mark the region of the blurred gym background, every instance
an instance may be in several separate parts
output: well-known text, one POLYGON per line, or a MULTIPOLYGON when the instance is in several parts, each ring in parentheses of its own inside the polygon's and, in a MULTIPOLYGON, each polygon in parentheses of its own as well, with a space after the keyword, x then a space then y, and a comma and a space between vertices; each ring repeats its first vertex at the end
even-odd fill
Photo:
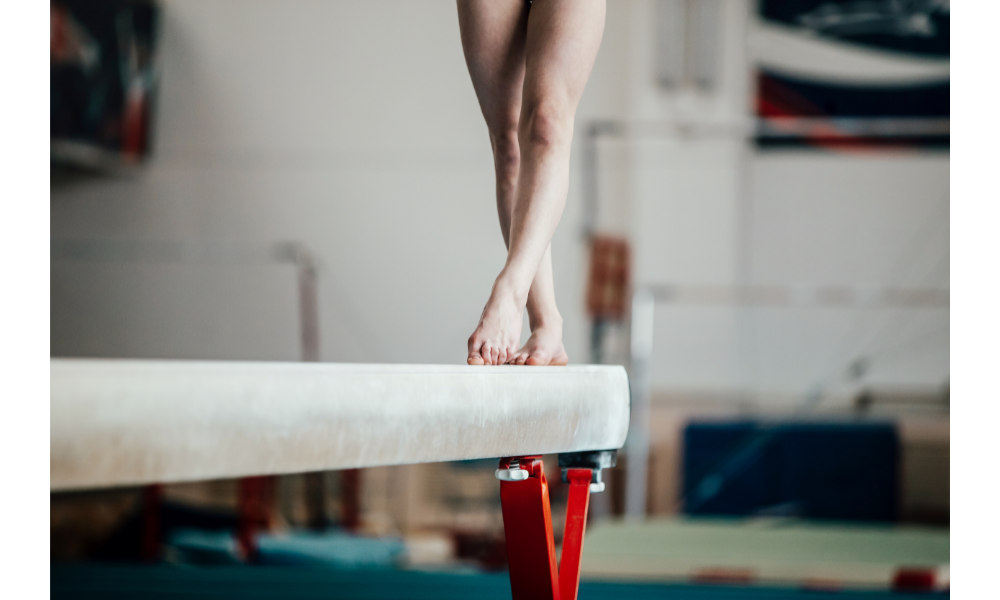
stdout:
MULTIPOLYGON (((605 493, 594 495, 584 552, 582 596, 690 597, 711 589, 742 598, 762 590, 780 597, 949 589, 949 4, 947 0, 611 0, 600 54, 577 114, 568 204, 552 245, 556 287, 571 362, 624 364, 632 382, 632 430, 605 493)), ((51 349, 54 356, 459 364, 505 253, 497 222, 490 143, 463 59, 453 1, 61 0, 51 3, 51 349)), ((58 596, 170 593, 297 595, 333 589, 344 597, 509 596, 495 460, 486 460, 51 495, 52 592, 58 596)), ((554 518, 559 542, 565 490, 554 484, 554 518)))

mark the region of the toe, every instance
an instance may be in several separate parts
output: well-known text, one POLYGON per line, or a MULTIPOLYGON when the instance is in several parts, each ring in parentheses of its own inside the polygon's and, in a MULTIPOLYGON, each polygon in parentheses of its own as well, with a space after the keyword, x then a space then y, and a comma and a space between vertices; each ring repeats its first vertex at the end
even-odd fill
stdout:
POLYGON ((474 332, 467 342, 468 352, 469 352, 467 360, 468 364, 484 364, 481 352, 484 343, 479 339, 478 335, 474 332))
POLYGON ((516 364, 516 359, 519 353, 517 347, 507 347, 507 359, 506 364, 516 364))
POLYGON ((545 352, 535 350, 537 351, 531 353, 527 359, 526 364, 532 366, 542 366, 549 365, 552 360, 552 356, 545 352))

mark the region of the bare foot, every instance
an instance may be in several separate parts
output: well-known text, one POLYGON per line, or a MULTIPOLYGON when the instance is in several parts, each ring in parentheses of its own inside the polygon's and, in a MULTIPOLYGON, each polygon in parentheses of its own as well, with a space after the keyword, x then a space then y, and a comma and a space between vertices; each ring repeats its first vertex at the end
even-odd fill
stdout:
POLYGON ((568 361, 568 355, 565 350, 562 341, 562 329, 561 324, 556 326, 540 326, 535 328, 526 344, 510 359, 510 364, 535 366, 556 365, 566 365, 568 361))
POLYGON ((468 365, 504 365, 514 356, 520 338, 523 321, 524 302, 518 302, 514 294, 507 291, 499 281, 495 285, 476 329, 468 341, 469 354, 467 359, 468 365))

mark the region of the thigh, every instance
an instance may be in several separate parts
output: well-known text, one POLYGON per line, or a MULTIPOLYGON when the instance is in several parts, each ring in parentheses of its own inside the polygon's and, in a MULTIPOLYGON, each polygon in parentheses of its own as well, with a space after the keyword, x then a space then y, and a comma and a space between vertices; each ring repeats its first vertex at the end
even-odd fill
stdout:
POLYGON ((458 14, 463 49, 473 85, 486 121, 491 130, 513 124, 515 129, 519 112, 525 71, 525 48, 528 13, 528 4, 523 0, 458 0, 458 14))
POLYGON ((606 10, 605 0, 534 0, 528 20, 526 47, 526 72, 523 90, 523 102, 533 106, 545 101, 557 103, 573 115, 589 78, 603 34, 606 10))

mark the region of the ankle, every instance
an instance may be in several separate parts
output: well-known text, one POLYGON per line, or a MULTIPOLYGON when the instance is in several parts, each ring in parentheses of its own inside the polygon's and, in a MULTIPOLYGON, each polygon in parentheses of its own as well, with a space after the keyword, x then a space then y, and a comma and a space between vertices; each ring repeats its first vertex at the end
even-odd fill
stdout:
POLYGON ((519 307, 524 308, 527 301, 528 292, 530 288, 530 279, 526 285, 519 281, 519 279, 505 267, 498 276, 494 283, 492 292, 494 296, 501 297, 506 297, 512 299, 519 307))
POLYGON ((529 328, 533 332, 539 329, 544 329, 557 332, 561 335, 563 328, 563 319, 556 309, 539 315, 533 315, 529 314, 529 328))

